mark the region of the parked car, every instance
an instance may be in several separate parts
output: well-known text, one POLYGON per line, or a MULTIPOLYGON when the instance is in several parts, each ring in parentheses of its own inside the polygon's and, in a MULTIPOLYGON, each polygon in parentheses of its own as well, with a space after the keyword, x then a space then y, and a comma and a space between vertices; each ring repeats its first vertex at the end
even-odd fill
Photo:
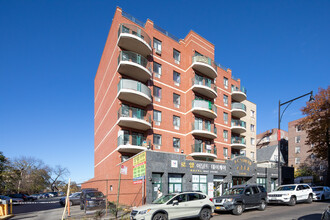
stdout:
MULTIPOLYGON (((76 205, 80 205, 80 198, 81 192, 77 192, 75 193, 74 193, 69 196, 69 200, 70 206, 76 205)), ((65 206, 66 197, 62 197, 59 202, 61 202, 59 203, 63 206, 65 206)))
POLYGON ((262 211, 266 209, 267 205, 267 193, 263 186, 257 185, 237 185, 225 191, 222 196, 214 198, 213 200, 215 207, 215 211, 232 211, 233 214, 237 215, 241 215, 245 209, 250 209, 257 208, 262 211))
POLYGON ((312 189, 315 194, 314 200, 325 200, 330 199, 330 188, 326 186, 314 186, 316 187, 312 187, 312 189))
POLYGON ((94 189, 83 189, 80 195, 80 209, 85 211, 85 213, 89 211, 91 211, 105 209, 105 203, 106 203, 104 194, 101 192, 94 189))
POLYGON ((16 202, 16 204, 25 201, 23 199, 19 198, 12 198, 7 196, 1 195, 0 196, 1 201, 2 200, 6 200, 8 204, 9 203, 11 198, 13 203, 14 205, 16 202))
POLYGON ((312 203, 313 199, 313 194, 314 196, 312 189, 309 185, 305 184, 292 184, 290 185, 282 185, 278 187, 273 191, 269 193, 268 194, 268 199, 269 203, 282 203, 287 204, 291 206, 293 206, 298 202, 303 202, 312 203))
POLYGON ((191 217, 198 217, 202 220, 210 220, 211 216, 214 211, 214 205, 210 198, 206 195, 200 192, 184 192, 180 193, 170 194, 164 195, 157 199, 151 204, 144 205, 140 207, 135 207, 132 211, 130 217, 131 220, 152 220, 165 219, 163 220, 172 219, 181 219, 191 217))
POLYGON ((36 199, 32 197, 22 193, 18 193, 16 194, 12 194, 8 195, 9 197, 14 198, 19 198, 24 200, 25 201, 33 201, 36 199))

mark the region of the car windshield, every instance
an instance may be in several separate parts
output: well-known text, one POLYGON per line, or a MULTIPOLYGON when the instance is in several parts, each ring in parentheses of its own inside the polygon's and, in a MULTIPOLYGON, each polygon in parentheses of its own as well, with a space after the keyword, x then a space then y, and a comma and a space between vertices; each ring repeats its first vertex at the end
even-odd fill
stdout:
POLYGON ((323 187, 312 187, 312 190, 315 191, 323 191, 323 187))
POLYGON ((86 194, 86 198, 92 198, 93 197, 100 198, 104 197, 103 193, 101 192, 90 192, 86 194))
POLYGON ((164 195, 152 202, 154 204, 163 204, 167 202, 175 196, 175 194, 167 194, 169 195, 164 195))
POLYGON ((242 188, 231 188, 226 190, 223 194, 224 195, 235 195, 242 194, 244 190, 243 186, 242 188))
POLYGON ((287 186, 280 186, 274 191, 294 191, 296 187, 295 185, 291 185, 287 186))

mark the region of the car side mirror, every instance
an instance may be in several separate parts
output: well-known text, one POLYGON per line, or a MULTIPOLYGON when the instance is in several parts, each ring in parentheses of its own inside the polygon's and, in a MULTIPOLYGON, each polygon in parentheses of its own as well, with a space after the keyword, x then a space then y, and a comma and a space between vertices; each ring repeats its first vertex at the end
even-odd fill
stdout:
POLYGON ((172 206, 177 205, 179 204, 178 200, 174 200, 172 204, 174 205, 172 206))

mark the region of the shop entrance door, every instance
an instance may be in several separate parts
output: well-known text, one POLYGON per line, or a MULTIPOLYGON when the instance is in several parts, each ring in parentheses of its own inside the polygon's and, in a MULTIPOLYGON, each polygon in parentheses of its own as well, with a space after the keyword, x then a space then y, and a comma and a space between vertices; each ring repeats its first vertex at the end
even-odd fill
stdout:
POLYGON ((233 180, 233 186, 236 185, 242 185, 246 183, 250 178, 248 177, 233 177, 232 182, 233 180))
POLYGON ((163 192, 162 189, 162 175, 158 173, 152 173, 152 201, 153 201, 157 198, 158 194, 158 190, 159 188, 161 192, 163 192))

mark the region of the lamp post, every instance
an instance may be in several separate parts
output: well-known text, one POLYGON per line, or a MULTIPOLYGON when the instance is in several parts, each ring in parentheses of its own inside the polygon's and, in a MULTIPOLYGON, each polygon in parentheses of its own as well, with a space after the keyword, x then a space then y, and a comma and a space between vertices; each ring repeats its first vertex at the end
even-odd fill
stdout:
POLYGON ((308 101, 313 101, 314 99, 313 95, 313 91, 310 92, 298 97, 283 103, 279 102, 281 101, 279 100, 278 120, 278 132, 277 136, 278 142, 278 185, 280 185, 282 184, 281 171, 281 160, 280 162, 281 157, 281 153, 280 146, 281 136, 280 125, 282 117, 285 111, 290 105, 292 102, 305 96, 310 95, 310 100, 308 101), (282 105, 287 105, 283 111, 281 115, 281 106, 284 106, 282 105))

